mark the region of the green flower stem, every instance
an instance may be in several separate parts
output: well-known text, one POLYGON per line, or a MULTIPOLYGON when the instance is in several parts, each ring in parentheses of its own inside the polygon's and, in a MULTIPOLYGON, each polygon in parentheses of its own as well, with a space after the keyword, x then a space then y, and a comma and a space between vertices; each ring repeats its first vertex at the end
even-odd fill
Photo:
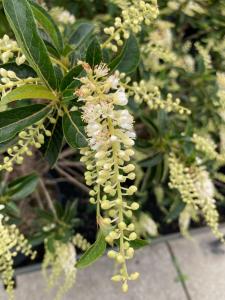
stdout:
MULTIPOLYGON (((118 199, 124 200, 123 199, 121 187, 120 180, 119 182, 118 178, 120 174, 119 170, 118 157, 117 155, 119 147, 120 146, 118 142, 113 142, 112 144, 113 162, 114 160, 115 181, 117 184, 117 195, 118 199)), ((124 257, 124 261, 122 264, 123 271, 125 278, 128 278, 127 266, 126 265, 125 258, 124 239, 124 233, 123 229, 119 229, 120 231, 120 244, 119 248, 120 254, 124 257)), ((118 224, 122 222, 124 222, 123 207, 123 202, 122 200, 122 204, 118 206, 119 215, 118 224)), ((112 137, 114 134, 114 128, 112 120, 108 118, 109 130, 112 137)))

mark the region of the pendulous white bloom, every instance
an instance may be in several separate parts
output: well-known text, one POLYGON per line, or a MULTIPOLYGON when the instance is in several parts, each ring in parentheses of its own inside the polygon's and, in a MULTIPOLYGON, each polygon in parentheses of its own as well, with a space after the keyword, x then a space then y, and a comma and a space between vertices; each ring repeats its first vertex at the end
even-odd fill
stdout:
POLYGON ((53 7, 50 11, 51 16, 59 23, 65 25, 70 25, 74 24, 76 20, 74 16, 67 10, 66 10, 62 7, 53 7))
POLYGON ((103 48, 108 47, 106 48, 111 48, 112 51, 117 52, 118 48, 123 45, 123 39, 128 39, 130 35, 130 31, 136 33, 140 32, 142 28, 142 24, 150 25, 157 17, 159 13, 157 4, 157 0, 110 0, 114 3, 120 7, 122 11, 121 17, 115 18, 114 26, 108 27, 104 29, 105 34, 110 36, 102 46, 103 48))
POLYGON ((107 65, 101 64, 93 69, 85 62, 80 62, 86 72, 86 77, 80 78, 82 85, 76 93, 78 100, 83 102, 82 112, 82 117, 86 125, 85 129, 88 137, 89 147, 81 149, 82 156, 81 161, 85 162, 87 170, 85 174, 87 185, 92 186, 90 202, 97 205, 97 220, 99 225, 102 230, 109 225, 105 239, 111 245, 118 243, 119 247, 119 251, 109 251, 108 256, 114 259, 120 265, 119 274, 112 277, 112 281, 121 281, 124 293, 128 290, 128 280, 134 280, 140 275, 136 272, 128 275, 126 260, 131 259, 134 254, 134 249, 130 246, 130 242, 136 239, 135 227, 133 223, 128 224, 128 220, 132 217, 132 212, 139 208, 139 204, 135 202, 131 203, 124 199, 134 194, 137 190, 136 186, 123 186, 126 181, 135 179, 134 165, 130 162, 134 152, 132 148, 134 144, 134 140, 136 136, 133 126, 133 118, 127 109, 124 108, 128 101, 125 91, 121 84, 118 72, 110 76, 108 75, 109 71, 107 65))
POLYGON ((168 112, 176 112, 180 114, 190 114, 191 112, 190 110, 184 107, 180 104, 180 99, 176 98, 175 100, 173 99, 172 94, 169 93, 166 98, 167 99, 163 99, 162 95, 159 88, 156 86, 152 84, 151 80, 149 81, 141 80, 139 83, 135 82, 133 82, 132 86, 130 86, 126 85, 126 87, 130 96, 134 96, 134 100, 138 103, 140 104, 144 102, 146 103, 151 110, 163 109, 167 111, 168 112))
POLYGON ((56 108, 52 108, 48 116, 44 118, 35 124, 27 128, 20 132, 18 136, 19 138, 18 142, 7 149, 7 154, 5 155, 2 163, 0 163, 0 171, 5 170, 12 173, 14 164, 22 165, 25 155, 29 156, 33 156, 32 147, 39 149, 45 142, 45 136, 51 137, 51 131, 45 128, 45 122, 47 121, 50 123, 54 124, 56 121, 53 116, 56 108))
POLYGON ((137 220, 136 218, 134 222, 136 229, 136 233, 137 233, 139 237, 156 237, 158 234, 158 229, 157 225, 153 219, 147 214, 143 212, 141 212, 139 217, 137 220))
POLYGON ((174 154, 171 154, 169 158, 170 180, 169 186, 176 189, 180 192, 182 200, 188 205, 192 207, 196 212, 200 212, 204 217, 207 224, 211 229, 214 235, 224 243, 223 233, 219 232, 219 214, 216 207, 215 194, 215 189, 212 181, 209 176, 209 173, 202 167, 194 164, 189 167, 184 165, 174 154))
POLYGON ((74 246, 71 242, 64 243, 61 241, 54 241, 53 247, 55 251, 49 251, 46 240, 45 250, 45 254, 42 266, 43 275, 47 282, 49 288, 54 288, 58 287, 56 294, 55 300, 60 300, 67 291, 72 288, 76 280, 77 270, 75 266, 76 262, 76 250, 74 246), (60 279, 62 275, 64 279, 63 284, 60 279), (48 270, 49 266, 52 269, 48 270))
POLYGON ((197 150, 205 154, 205 157, 211 160, 216 160, 219 162, 224 162, 225 158, 223 154, 221 154, 216 151, 216 147, 217 147, 214 141, 208 136, 203 136, 196 134, 194 134, 192 138, 193 143, 194 143, 197 150))
MULTIPOLYGON (((14 278, 13 280, 14 272, 13 266, 14 264, 14 259, 19 253, 23 253, 26 256, 30 256, 34 260, 36 253, 32 251, 31 247, 26 239, 23 234, 21 234, 16 225, 7 223, 7 218, 0 212, 0 265, 1 277, 2 281, 6 288, 6 291, 10 300, 14 300, 14 278)), ((1 206, 1 209, 5 208, 1 206)))
POLYGON ((196 42, 195 45, 196 48, 199 53, 199 54, 202 58, 204 63, 205 69, 211 69, 212 67, 212 59, 209 53, 209 50, 205 47, 204 47, 198 42, 196 42))

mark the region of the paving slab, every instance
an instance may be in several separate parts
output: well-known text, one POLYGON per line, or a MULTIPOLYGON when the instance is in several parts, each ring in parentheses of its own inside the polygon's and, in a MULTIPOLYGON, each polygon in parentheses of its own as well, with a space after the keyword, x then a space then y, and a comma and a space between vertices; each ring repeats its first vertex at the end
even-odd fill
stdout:
MULTIPOLYGON (((171 259, 168 249, 164 243, 147 247, 138 251, 135 258, 129 264, 129 271, 139 271, 141 275, 140 279, 135 282, 131 282, 128 294, 123 294, 116 283, 111 282, 110 278, 113 272, 113 262, 105 256, 89 268, 79 271, 75 287, 62 299, 65 300, 138 300, 186 300, 181 284, 176 281, 177 274, 171 259)), ((15 300, 54 300, 53 294, 47 294, 45 288, 45 283, 40 272, 36 272, 17 276, 17 286, 15 300)), ((5 300, 7 299, 0 289, 0 299, 5 300)))
POLYGON ((197 234, 192 240, 179 239, 169 242, 183 275, 187 278, 185 282, 191 300, 225 300, 225 246, 216 240, 210 231, 197 234))

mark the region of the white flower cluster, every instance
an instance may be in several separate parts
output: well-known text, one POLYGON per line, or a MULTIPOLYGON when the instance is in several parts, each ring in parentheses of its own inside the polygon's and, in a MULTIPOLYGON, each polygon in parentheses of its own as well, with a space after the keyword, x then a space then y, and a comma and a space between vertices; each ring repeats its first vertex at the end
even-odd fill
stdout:
POLYGON ((195 45, 195 47, 199 53, 199 54, 202 58, 204 63, 205 69, 211 69, 212 67, 212 61, 211 57, 209 53, 209 50, 205 47, 204 47, 198 42, 196 42, 195 45))
POLYGON ((79 234, 77 234, 72 238, 72 242, 74 245, 75 246, 83 251, 87 250, 91 245, 90 244, 82 235, 78 233, 79 234))
POLYGON ((207 224, 211 229, 215 236, 219 239, 224 242, 223 234, 219 230, 219 214, 216 207, 215 194, 215 190, 214 185, 212 181, 209 176, 208 172, 202 167, 195 165, 188 167, 183 164, 174 154, 171 154, 169 158, 170 180, 169 187, 176 189, 180 192, 182 200, 188 205, 192 207, 196 212, 200 212, 202 213, 207 224))
POLYGON ((134 218, 134 222, 136 230, 135 230, 138 236, 141 237, 148 238, 150 235, 150 237, 154 237, 158 236, 158 227, 154 220, 147 214, 147 213, 141 212, 138 218, 134 218))
MULTIPOLYGON (((38 149, 44 144, 45 140, 45 136, 51 136, 51 131, 50 131, 46 129, 44 124, 46 120, 46 118, 43 119, 30 127, 29 127, 19 133, 19 140, 17 144, 8 148, 7 151, 7 155, 5 156, 2 164, 0 164, 0 171, 5 170, 9 172, 13 172, 13 165, 16 164, 22 164, 24 160, 24 155, 31 156, 32 156, 32 152, 31 147, 34 147, 38 149)), ((47 117, 51 123, 55 122, 55 119, 52 117, 47 117)))
POLYGON ((196 15, 197 14, 204 14, 206 13, 206 9, 202 6, 202 1, 194 0, 181 0, 177 1, 173 0, 170 0, 168 3, 168 9, 169 7, 172 11, 176 11, 182 9, 182 12, 190 17, 192 17, 196 15))
POLYGON ((4 35, 2 39, 0 39, 0 62, 1 60, 4 64, 9 62, 9 60, 14 58, 16 55, 16 60, 15 60, 17 65, 20 65, 24 63, 26 59, 21 50, 18 46, 17 42, 11 39, 10 39, 8 35, 4 35))
POLYGON ((219 162, 224 162, 225 158, 223 154, 218 153, 216 150, 217 147, 214 141, 208 136, 201 136, 197 134, 194 134, 192 138, 193 143, 195 144, 196 150, 197 150, 205 154, 206 158, 210 159, 211 160, 216 160, 219 162))
POLYGON ((134 144, 135 134, 133 127, 133 118, 124 106, 129 102, 124 90, 120 83, 118 74, 108 76, 109 70, 106 65, 101 64, 93 69, 86 63, 81 62, 88 76, 80 78, 82 85, 76 94, 83 103, 83 118, 86 125, 86 131, 89 141, 89 148, 81 149, 82 161, 86 163, 87 171, 85 174, 86 181, 88 185, 92 186, 90 193, 91 198, 90 201, 97 204, 97 220, 101 228, 108 225, 110 229, 105 238, 110 245, 119 244, 119 252, 113 250, 109 251, 108 256, 114 259, 120 265, 119 274, 112 277, 112 281, 123 281, 122 289, 125 293, 128 289, 128 280, 135 280, 140 275, 136 272, 129 275, 127 270, 126 261, 134 256, 134 249, 130 246, 130 242, 136 239, 135 227, 133 223, 128 223, 133 211, 137 210, 139 206, 137 202, 130 203, 123 198, 133 195, 137 190, 136 186, 132 185, 129 187, 126 181, 135 179, 135 167, 130 161, 134 153, 132 148, 134 144))
POLYGON ((54 241, 53 247, 54 251, 50 252, 46 244, 45 248, 45 252, 44 259, 42 265, 43 275, 47 282, 49 288, 55 288, 59 286, 59 288, 56 294, 55 300, 61 300, 63 296, 68 290, 72 288, 76 280, 77 270, 75 266, 76 264, 76 251, 74 246, 71 242, 65 243, 58 241, 54 241), (65 278, 63 283, 60 281, 62 275, 65 278), (49 271, 49 267, 51 268, 49 271))
POLYGON ((161 21, 156 21, 154 25, 155 29, 151 32, 143 45, 141 45, 141 52, 143 57, 143 61, 146 69, 150 71, 150 69, 155 71, 160 70, 161 66, 160 59, 167 63, 173 63, 176 59, 176 55, 172 50, 172 46, 173 40, 171 28, 173 25, 172 23, 160 20, 161 21))
POLYGON ((58 23, 64 25, 70 25, 74 24, 76 20, 74 15, 73 15, 67 10, 66 10, 62 7, 53 7, 50 11, 50 13, 54 20, 58 23))
MULTIPOLYGON (((151 81, 149 81, 141 80, 139 83, 135 82, 133 82, 132 86, 130 86, 126 85, 127 88, 130 96, 134 96, 134 100, 138 103, 140 104, 143 102, 145 102, 151 110, 163 109, 167 111, 168 112, 176 112, 180 114, 190 114, 191 112, 190 110, 180 105, 180 99, 176 98, 178 99, 173 100, 172 94, 169 93, 165 99, 162 98, 162 95, 159 88, 158 87, 153 85, 151 81)), ((128 83, 129 81, 129 77, 126 82, 128 83)))
MULTIPOLYGON (((6 293, 7 291, 10 300, 14 300, 14 282, 13 278, 14 274, 13 263, 14 265, 14 259, 20 252, 27 256, 30 256, 34 260, 36 253, 32 251, 31 247, 28 243, 23 234, 22 235, 14 224, 11 225, 7 224, 7 218, 0 212, 0 264, 1 278, 6 288, 6 293)), ((4 205, 0 205, 0 210, 4 209, 4 205)))
POLYGON ((142 0, 128 0, 124 1, 124 0, 120 1, 116 0, 115 2, 122 10, 122 16, 115 19, 114 26, 108 27, 104 29, 105 33, 110 36, 107 41, 103 44, 102 48, 106 47, 111 49, 112 51, 117 52, 119 46, 123 46, 123 39, 128 39, 131 31, 137 33, 141 31, 142 25, 144 23, 149 26, 155 18, 156 19, 159 13, 157 4, 157 0, 144 1, 142 0))
MULTIPOLYGON (((37 78, 30 77, 23 79, 19 78, 14 71, 3 69, 5 68, 0 68, 0 93, 3 96, 7 93, 11 91, 13 88, 21 86, 27 84, 38 84, 36 83, 40 80, 37 78)), ((0 103, 0 108, 3 104, 4 106, 4 103, 0 103)))
POLYGON ((218 89, 217 96, 219 97, 220 105, 223 110, 225 110, 225 73, 219 72, 217 74, 217 81, 218 89))

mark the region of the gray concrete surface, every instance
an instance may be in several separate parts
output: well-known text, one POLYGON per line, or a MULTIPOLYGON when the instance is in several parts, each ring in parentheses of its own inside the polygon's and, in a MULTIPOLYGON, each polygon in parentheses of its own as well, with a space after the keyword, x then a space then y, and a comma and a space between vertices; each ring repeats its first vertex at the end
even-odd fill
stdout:
MULTIPOLYGON (((128 294, 124 295, 120 289, 120 285, 115 283, 111 282, 110 277, 112 276, 114 267, 113 262, 106 257, 104 257, 87 269, 81 270, 78 273, 76 285, 62 300, 225 300, 225 246, 217 242, 209 230, 202 232, 197 231, 197 234, 192 234, 193 240, 186 240, 182 238, 172 237, 169 242, 163 240, 158 244, 153 245, 137 251, 135 259, 130 262, 129 267, 130 272, 139 271, 141 275, 140 279, 136 282, 131 282, 128 294)), ((54 300, 54 293, 48 293, 40 271, 30 273, 17 276, 17 287, 15 293, 15 300, 54 300)), ((0 300, 8 300, 2 287, 0 288, 0 300)))
MULTIPOLYGON (((131 282, 129 292, 125 295, 120 291, 119 284, 111 282, 110 278, 113 272, 113 262, 106 257, 104 257, 89 268, 79 271, 77 278, 77 282, 73 289, 65 296, 63 300, 149 300, 186 300, 181 284, 176 281, 177 274, 167 248, 165 244, 160 244, 138 250, 135 258, 129 265, 130 271, 139 271, 141 275, 140 279, 135 282, 131 282)), ((53 294, 46 293, 45 284, 40 272, 21 275, 17 277, 17 287, 15 300, 54 300, 53 294)), ((0 294, 0 300, 7 300, 1 289, 0 294)))
POLYGON ((186 278, 185 284, 187 288, 191 300, 225 300, 225 246, 215 240, 213 236, 209 231, 195 236, 192 241, 183 239, 180 239, 170 242, 171 247, 182 272, 186 278))

